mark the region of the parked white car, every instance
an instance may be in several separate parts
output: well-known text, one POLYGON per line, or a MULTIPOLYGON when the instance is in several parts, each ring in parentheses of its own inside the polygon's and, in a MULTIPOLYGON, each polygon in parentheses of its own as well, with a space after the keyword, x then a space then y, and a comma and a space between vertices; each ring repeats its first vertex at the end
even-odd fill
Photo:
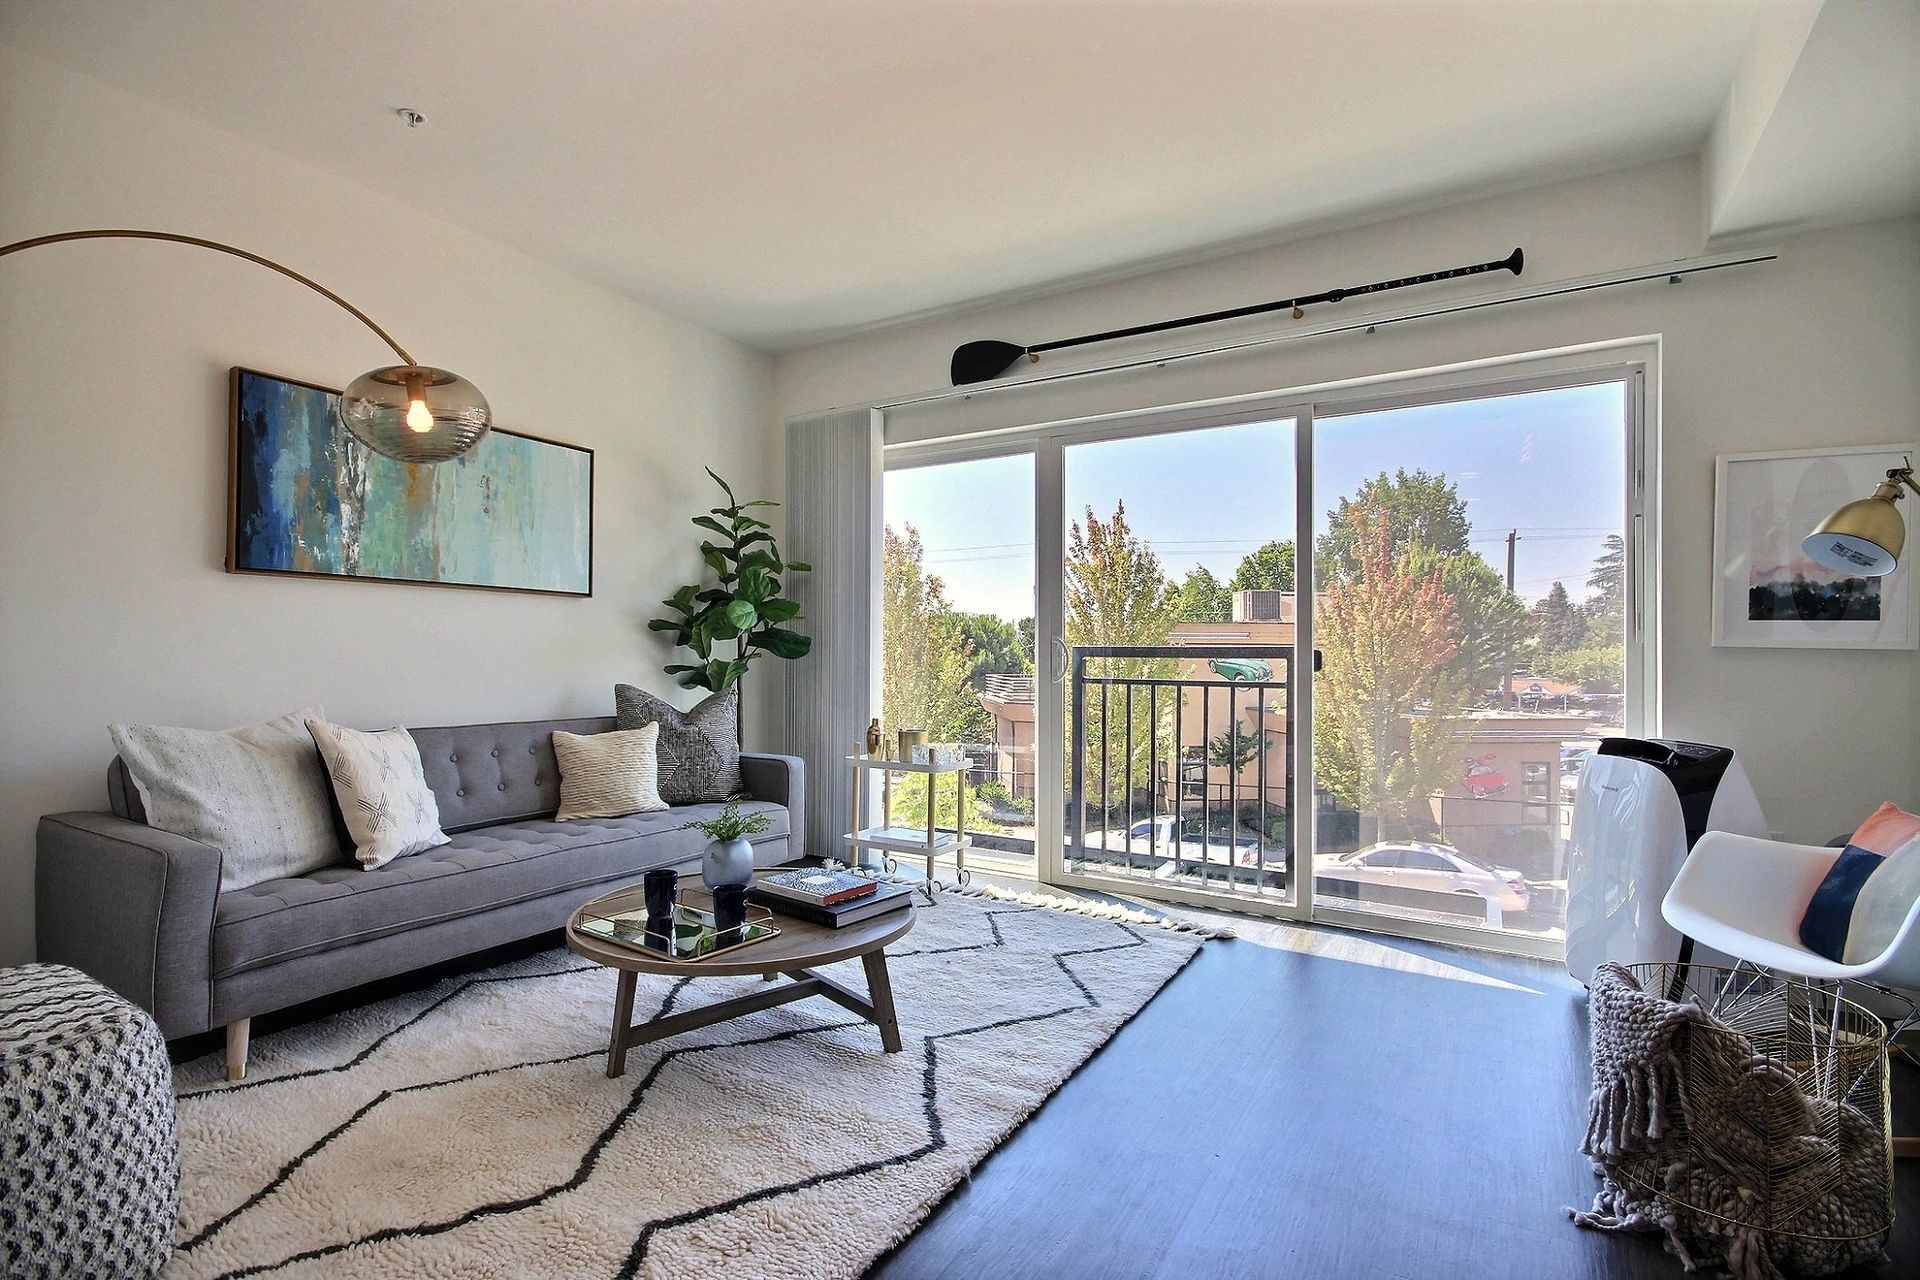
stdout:
POLYGON ((1531 889, 1517 869, 1479 865, 1450 846, 1416 841, 1382 842, 1350 853, 1316 858, 1316 880, 1341 881, 1384 889, 1479 896, 1483 900, 1497 903, 1502 913, 1526 912, 1531 904, 1531 889))

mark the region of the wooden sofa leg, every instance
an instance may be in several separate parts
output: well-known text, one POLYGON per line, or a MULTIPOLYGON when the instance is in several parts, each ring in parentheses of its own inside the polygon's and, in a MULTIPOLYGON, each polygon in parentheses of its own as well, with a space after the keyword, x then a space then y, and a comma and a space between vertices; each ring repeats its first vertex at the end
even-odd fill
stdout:
POLYGON ((226 1058, 227 1080, 238 1081, 246 1076, 250 1038, 250 1019, 241 1019, 226 1025, 226 1058))

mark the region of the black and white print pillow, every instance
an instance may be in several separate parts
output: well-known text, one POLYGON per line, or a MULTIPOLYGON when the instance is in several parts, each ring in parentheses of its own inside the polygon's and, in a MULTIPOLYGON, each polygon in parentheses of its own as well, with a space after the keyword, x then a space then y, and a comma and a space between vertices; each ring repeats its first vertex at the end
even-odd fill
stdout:
POLYGON ((440 827, 437 800, 427 784, 416 744, 407 729, 397 727, 379 732, 358 731, 320 720, 308 720, 307 725, 329 775, 342 818, 355 844, 354 857, 367 870, 402 857, 450 842, 440 827))
POLYGON ((738 796, 744 791, 739 767, 737 686, 712 695, 686 713, 638 687, 620 683, 615 690, 617 728, 630 731, 657 723, 660 727, 656 747, 659 795, 668 805, 721 802, 738 796))

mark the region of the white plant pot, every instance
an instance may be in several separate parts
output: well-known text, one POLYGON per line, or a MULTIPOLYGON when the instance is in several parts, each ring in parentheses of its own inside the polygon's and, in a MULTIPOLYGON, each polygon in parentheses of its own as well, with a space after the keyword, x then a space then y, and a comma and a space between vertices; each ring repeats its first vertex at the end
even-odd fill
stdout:
POLYGON ((702 880, 709 889, 728 884, 746 884, 751 881, 754 868, 752 845, 749 839, 742 837, 726 842, 715 840, 708 844, 702 858, 702 880))

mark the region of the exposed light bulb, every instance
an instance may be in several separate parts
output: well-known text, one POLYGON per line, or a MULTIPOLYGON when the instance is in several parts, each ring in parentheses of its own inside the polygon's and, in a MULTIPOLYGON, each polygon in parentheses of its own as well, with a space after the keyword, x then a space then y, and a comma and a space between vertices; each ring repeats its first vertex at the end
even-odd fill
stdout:
POLYGON ((435 423, 432 415, 423 399, 416 397, 410 400, 405 419, 407 426, 416 433, 425 433, 433 430, 435 423))

